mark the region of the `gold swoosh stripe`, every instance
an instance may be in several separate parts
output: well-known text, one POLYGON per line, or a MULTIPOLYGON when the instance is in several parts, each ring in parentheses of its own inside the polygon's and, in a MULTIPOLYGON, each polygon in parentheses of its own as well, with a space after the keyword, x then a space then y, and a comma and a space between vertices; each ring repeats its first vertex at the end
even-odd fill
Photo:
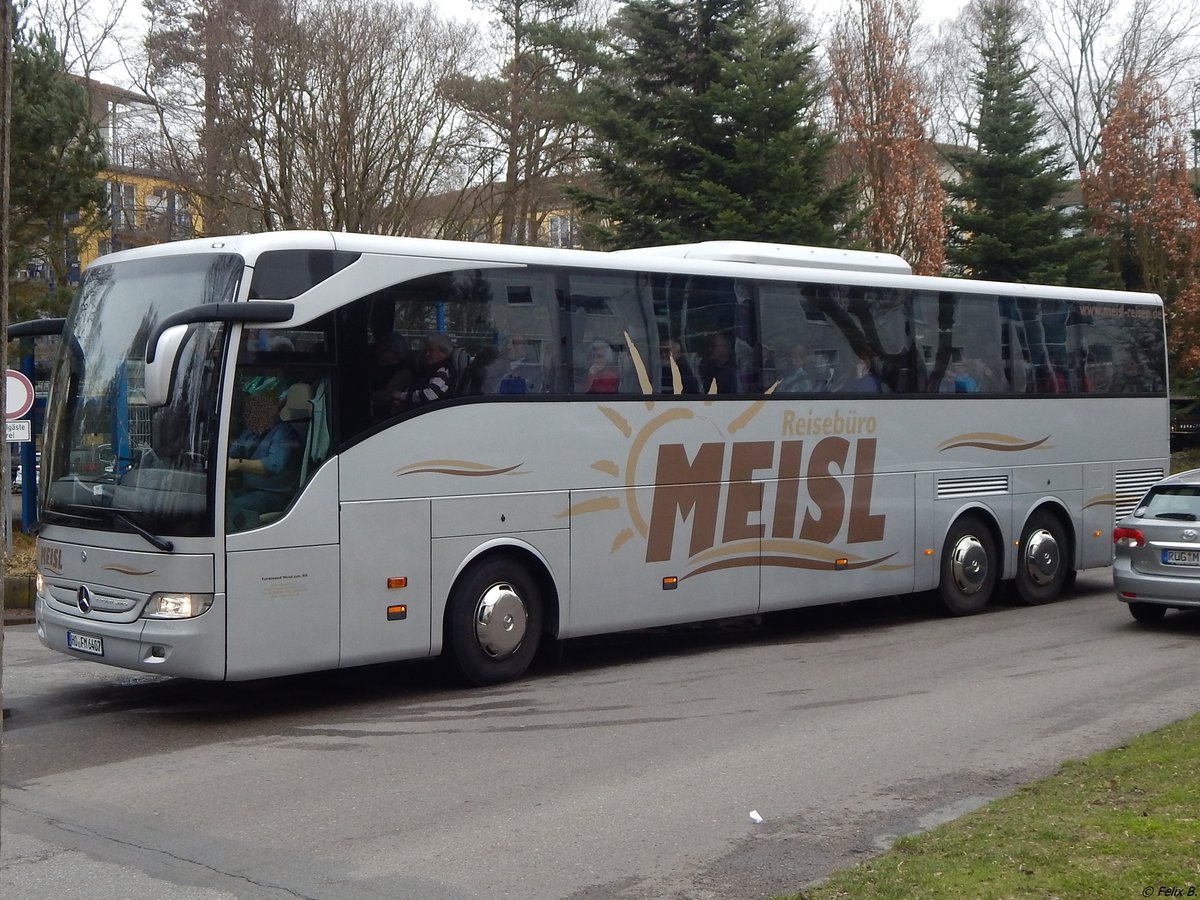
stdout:
MULTIPOLYGON (((821 560, 806 558, 760 556, 746 556, 748 557, 733 558, 712 563, 681 576, 680 581, 696 576, 720 570, 756 566, 788 568, 822 571, 832 571, 839 570, 835 562, 828 560, 821 560)), ((839 571, 868 568, 882 563, 897 555, 895 553, 876 559, 847 563, 839 571)))
POLYGON ((156 570, 143 570, 135 569, 129 566, 118 564, 108 564, 101 567, 102 570, 110 571, 122 574, 134 576, 145 576, 155 574, 156 570))
POLYGON ((616 510, 620 508, 620 500, 612 497, 601 497, 583 501, 573 505, 564 512, 556 514, 555 518, 560 519, 572 516, 595 512, 616 510))
POLYGON ((963 436, 963 439, 955 439, 951 442, 945 442, 939 446, 939 451, 968 447, 1004 452, 1017 452, 1036 448, 1046 443, 1051 437, 1047 436, 1035 441, 1020 443, 997 442, 992 440, 963 436))
POLYGON ((490 467, 472 463, 463 463, 456 461, 431 461, 427 463, 417 464, 396 470, 393 474, 398 477, 411 474, 442 474, 466 477, 483 477, 506 474, 520 468, 524 463, 520 463, 505 467, 490 467))

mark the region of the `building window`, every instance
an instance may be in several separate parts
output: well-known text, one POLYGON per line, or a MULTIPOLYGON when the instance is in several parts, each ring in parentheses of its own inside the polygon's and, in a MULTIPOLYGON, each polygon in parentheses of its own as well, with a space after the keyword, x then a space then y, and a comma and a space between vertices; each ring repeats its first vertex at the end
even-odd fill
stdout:
POLYGON ((171 188, 156 188, 146 200, 147 225, 167 226, 168 235, 175 236, 181 233, 190 234, 192 230, 192 219, 188 206, 187 196, 171 188))
POLYGON ((135 209, 135 189, 133 184, 129 184, 117 182, 108 182, 109 198, 109 209, 114 229, 121 230, 126 230, 134 228, 136 224, 135 209))
POLYGON ((573 246, 572 237, 571 217, 562 215, 550 215, 547 220, 548 234, 548 243, 550 247, 559 248, 569 248, 573 246))

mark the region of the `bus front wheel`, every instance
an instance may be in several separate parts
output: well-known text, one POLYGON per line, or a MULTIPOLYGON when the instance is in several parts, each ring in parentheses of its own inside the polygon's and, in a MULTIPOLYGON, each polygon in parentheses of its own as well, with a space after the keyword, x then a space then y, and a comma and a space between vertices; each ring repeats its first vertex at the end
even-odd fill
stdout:
POLYGON ((466 571, 454 589, 449 602, 447 616, 447 638, 456 666, 468 680, 477 685, 495 684, 520 677, 529 666, 536 653, 542 630, 542 604, 537 582, 523 565, 508 557, 492 557, 472 566, 466 571))
POLYGON ((1071 567, 1066 555, 1069 549, 1065 531, 1057 518, 1045 512, 1036 512, 1026 523, 1020 542, 1016 578, 1017 593, 1023 603, 1030 605, 1043 604, 1056 599, 1066 585, 1071 567))
POLYGON ((979 613, 990 600, 997 581, 996 550, 991 532, 980 517, 968 514, 961 517, 954 523, 946 537, 941 560, 938 593, 943 607, 950 615, 963 616, 979 613))

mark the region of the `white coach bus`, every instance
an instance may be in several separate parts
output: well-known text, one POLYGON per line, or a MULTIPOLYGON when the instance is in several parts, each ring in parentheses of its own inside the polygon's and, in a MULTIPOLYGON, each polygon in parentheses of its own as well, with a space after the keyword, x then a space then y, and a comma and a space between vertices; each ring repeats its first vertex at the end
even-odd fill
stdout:
POLYGON ((89 266, 67 319, 49 395, 41 490, 36 624, 48 648, 120 667, 192 678, 237 680, 446 654, 478 684, 520 677, 544 641, 933 589, 951 615, 975 614, 1007 583, 1028 604, 1052 600, 1080 569, 1111 563, 1111 526, 1168 467, 1168 412, 1163 304, 1151 295, 916 277, 897 256, 725 241, 609 254, 319 232, 263 234, 181 242, 115 253, 89 266))

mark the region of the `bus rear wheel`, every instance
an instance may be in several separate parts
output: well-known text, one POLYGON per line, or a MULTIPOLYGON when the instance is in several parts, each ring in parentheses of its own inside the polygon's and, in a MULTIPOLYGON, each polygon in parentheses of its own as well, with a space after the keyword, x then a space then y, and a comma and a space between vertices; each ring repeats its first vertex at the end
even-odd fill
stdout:
POLYGON ((975 614, 981 611, 991 599, 997 580, 996 552, 993 537, 985 522, 979 516, 968 514, 961 517, 954 523, 946 537, 941 560, 938 594, 943 607, 950 615, 963 616, 975 614))
POLYGON ((494 557, 472 565, 462 576, 452 592, 448 605, 446 631, 450 650, 456 666, 466 679, 479 686, 499 683, 521 677, 535 656, 541 636, 543 617, 541 595, 536 581, 525 566, 509 557, 494 557))
POLYGON ((1026 523, 1019 546, 1016 586, 1018 595, 1022 602, 1028 605, 1035 605, 1049 602, 1057 598, 1066 585, 1071 567, 1067 558, 1068 544, 1063 526, 1055 516, 1045 512, 1036 512, 1026 523))

